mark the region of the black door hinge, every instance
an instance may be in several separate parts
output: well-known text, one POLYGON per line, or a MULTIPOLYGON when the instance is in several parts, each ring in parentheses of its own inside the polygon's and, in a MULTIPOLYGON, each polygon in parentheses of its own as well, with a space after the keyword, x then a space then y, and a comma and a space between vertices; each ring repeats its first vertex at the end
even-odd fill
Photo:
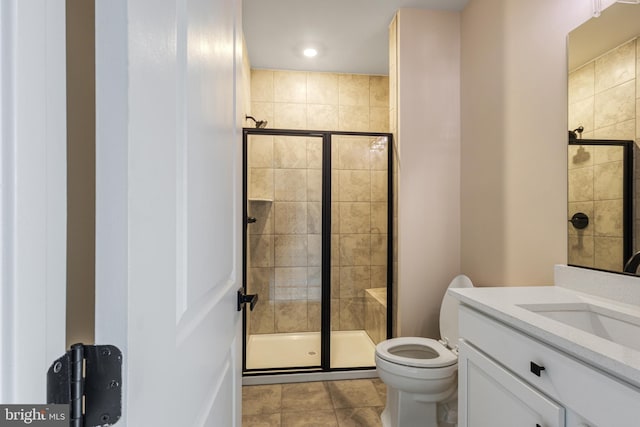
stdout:
POLYGON ((74 344, 69 351, 52 364, 47 373, 47 404, 70 404, 70 427, 100 427, 113 425, 120 419, 122 410, 122 353, 117 347, 110 345, 92 345, 74 344))

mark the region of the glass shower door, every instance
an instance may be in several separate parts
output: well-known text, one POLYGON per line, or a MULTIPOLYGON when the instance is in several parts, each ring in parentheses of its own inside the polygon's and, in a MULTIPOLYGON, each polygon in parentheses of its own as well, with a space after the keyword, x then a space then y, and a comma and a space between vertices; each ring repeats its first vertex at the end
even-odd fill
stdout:
POLYGON ((321 359, 322 205, 323 135, 314 136, 283 134, 274 134, 248 134, 246 142, 246 207, 247 213, 246 236, 246 285, 248 294, 259 294, 259 301, 253 311, 246 310, 246 370, 320 369, 321 359))
POLYGON ((387 304, 389 245, 388 239, 389 147, 389 138, 385 136, 332 134, 331 227, 331 349, 330 368, 375 367, 374 355, 375 345, 387 338, 387 304))

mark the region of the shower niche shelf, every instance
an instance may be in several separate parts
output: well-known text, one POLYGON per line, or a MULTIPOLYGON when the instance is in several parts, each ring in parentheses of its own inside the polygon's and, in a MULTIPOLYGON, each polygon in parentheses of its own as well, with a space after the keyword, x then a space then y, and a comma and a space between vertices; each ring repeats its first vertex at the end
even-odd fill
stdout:
POLYGON ((248 201, 251 202, 268 203, 272 203, 273 201, 272 199, 266 198, 248 198, 248 201))

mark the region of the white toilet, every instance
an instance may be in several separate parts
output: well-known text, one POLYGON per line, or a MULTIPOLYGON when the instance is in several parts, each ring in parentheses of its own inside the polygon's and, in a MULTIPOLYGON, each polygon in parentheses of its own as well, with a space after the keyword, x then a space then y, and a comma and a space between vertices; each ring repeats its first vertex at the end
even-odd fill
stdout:
MULTIPOLYGON (((441 305, 440 316, 440 340, 417 337, 406 337, 389 339, 376 345, 375 358, 377 371, 380 378, 387 386, 387 402, 381 417, 383 427, 412 427, 417 426, 438 427, 438 404, 449 403, 456 400, 458 360, 457 354, 458 338, 458 301, 445 294, 441 305)), ((450 283, 449 288, 465 288, 474 287, 471 281, 466 275, 459 275, 450 283)), ((450 412, 447 422, 455 422, 454 418, 450 412)))

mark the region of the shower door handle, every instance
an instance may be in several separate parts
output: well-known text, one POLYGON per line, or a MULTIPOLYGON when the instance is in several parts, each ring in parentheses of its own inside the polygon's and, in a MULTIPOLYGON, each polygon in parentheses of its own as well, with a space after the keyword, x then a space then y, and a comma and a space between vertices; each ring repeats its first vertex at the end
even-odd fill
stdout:
POLYGON ((238 291, 237 296, 238 294, 237 305, 237 311, 241 311, 248 302, 251 312, 255 306, 258 301, 258 294, 246 294, 243 286, 238 291))

